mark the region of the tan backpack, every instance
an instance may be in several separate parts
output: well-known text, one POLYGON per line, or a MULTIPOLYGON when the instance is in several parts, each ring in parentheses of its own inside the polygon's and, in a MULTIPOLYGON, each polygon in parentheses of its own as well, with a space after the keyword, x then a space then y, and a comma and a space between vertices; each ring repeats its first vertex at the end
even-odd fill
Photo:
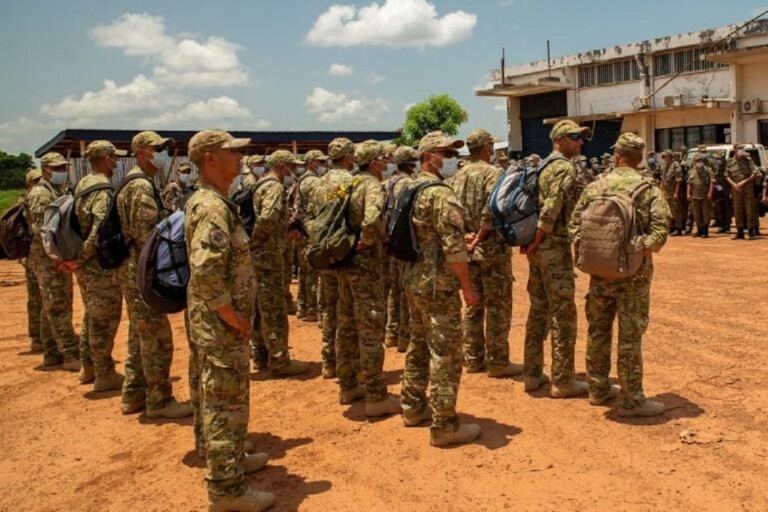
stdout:
POLYGON ((629 193, 606 191, 604 179, 598 180, 598 194, 586 206, 582 213, 580 235, 575 243, 576 257, 576 265, 581 271, 594 276, 615 279, 624 279, 633 276, 643 263, 643 254, 644 246, 642 242, 643 230, 637 215, 635 201, 639 194, 650 187, 649 182, 642 182, 629 193))

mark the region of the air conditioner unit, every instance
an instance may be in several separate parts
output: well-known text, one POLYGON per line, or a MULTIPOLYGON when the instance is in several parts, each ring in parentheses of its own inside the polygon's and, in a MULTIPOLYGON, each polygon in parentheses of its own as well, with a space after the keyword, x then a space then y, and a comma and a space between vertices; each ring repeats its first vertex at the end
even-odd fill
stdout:
POLYGON ((668 95, 663 98, 665 108, 666 107, 677 107, 682 106, 682 95, 668 95))
POLYGON ((762 101, 756 98, 756 99, 743 100, 742 105, 742 113, 760 113, 763 111, 762 106, 762 101))

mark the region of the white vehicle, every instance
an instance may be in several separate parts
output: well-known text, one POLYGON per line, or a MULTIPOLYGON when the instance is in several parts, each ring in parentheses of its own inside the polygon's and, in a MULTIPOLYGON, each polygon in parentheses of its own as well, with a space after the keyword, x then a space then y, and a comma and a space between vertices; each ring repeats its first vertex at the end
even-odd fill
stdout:
MULTIPOLYGON (((701 146, 689 150, 681 162, 683 166, 689 167, 692 163, 694 155, 703 149, 711 158, 717 152, 724 152, 726 161, 734 156, 734 144, 721 144, 719 145, 709 145, 701 146)), ((768 167, 768 159, 766 156, 766 151, 764 146, 760 144, 744 144, 744 147, 753 161, 761 170, 765 174, 768 167)))

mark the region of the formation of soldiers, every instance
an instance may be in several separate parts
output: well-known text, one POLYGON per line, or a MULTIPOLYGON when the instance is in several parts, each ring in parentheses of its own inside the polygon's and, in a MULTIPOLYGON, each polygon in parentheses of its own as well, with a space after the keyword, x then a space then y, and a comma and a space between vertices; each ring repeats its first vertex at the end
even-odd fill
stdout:
MULTIPOLYGON (((113 191, 104 189, 76 198, 76 208, 86 241, 77 260, 56 266, 43 252, 39 235, 43 209, 66 190, 68 160, 53 152, 43 156, 40 170, 28 174, 30 189, 23 199, 34 239, 27 262, 31 348, 44 350, 43 364, 79 372, 79 380, 99 391, 122 389, 121 409, 124 415, 146 410, 147 417, 177 418, 193 414, 196 449, 207 462, 209 510, 264 510, 274 504, 274 495, 247 487, 243 475, 262 469, 268 462, 265 453, 253 453, 247 440, 251 364, 277 378, 306 373, 308 364, 290 358, 288 320, 293 300, 287 291, 293 247, 300 257, 296 317, 321 327, 322 378, 338 380, 340 405, 364 400, 367 417, 401 414, 406 428, 431 421, 430 443, 437 447, 470 442, 480 436, 480 425, 460 423, 456 408, 462 370, 498 379, 523 374, 525 392, 532 393, 550 382, 551 398, 587 397, 596 406, 619 397, 618 415, 633 416, 659 415, 665 406, 643 395, 641 340, 647 327, 654 254, 665 244, 672 215, 664 191, 641 174, 646 144, 634 134, 622 134, 608 163, 612 170, 580 186, 581 150, 586 129, 568 120, 556 124, 550 134, 556 159, 539 173, 539 222, 534 242, 520 249, 529 264, 528 293, 530 302, 522 363, 510 362, 509 345, 512 305, 511 250, 494 227, 488 199, 507 162, 494 165, 494 138, 486 130, 475 130, 465 139, 471 156, 459 170, 458 150, 466 144, 439 131, 427 134, 416 149, 369 141, 355 145, 347 138, 333 139, 326 152, 308 151, 301 160, 289 151, 278 150, 265 157, 242 154, 250 142, 220 130, 202 130, 189 141, 188 154, 197 171, 197 184, 192 184, 191 167, 180 167, 177 180, 160 195, 150 178, 168 168, 170 141, 151 131, 136 134, 130 147, 137 161, 115 196, 124 235, 130 242, 130 256, 117 271, 102 270, 92 256, 96 227, 104 217, 113 191), (591 277, 587 309, 587 382, 575 377, 576 311, 572 241, 580 236, 580 212, 600 188, 627 193, 645 181, 652 184, 637 197, 637 211, 643 230, 644 264, 634 277, 622 280, 591 277), (190 350, 189 367, 190 404, 175 401, 169 374, 173 344, 168 318, 145 305, 136 288, 137 257, 154 226, 174 208, 185 211, 185 233, 190 270, 185 319, 190 350), (308 264, 306 229, 326 203, 351 186, 349 218, 359 236, 353 259, 343 269, 316 271, 308 264), (424 184, 413 205, 412 223, 421 256, 414 264, 401 261, 385 252, 386 224, 402 191, 424 184), (117 372, 111 354, 123 297, 130 319, 125 377, 117 372), (390 394, 383 376, 385 347, 406 353, 400 398, 390 394), (78 341, 72 327, 72 272, 76 273, 87 315, 78 341), (250 190, 255 216, 250 236, 230 193, 250 190), (610 384, 612 324, 619 316, 618 386, 610 384), (544 373, 544 342, 552 335, 551 377, 544 373)), ((92 172, 77 185, 76 191, 110 178, 122 153, 107 141, 95 141, 85 150, 92 172)))

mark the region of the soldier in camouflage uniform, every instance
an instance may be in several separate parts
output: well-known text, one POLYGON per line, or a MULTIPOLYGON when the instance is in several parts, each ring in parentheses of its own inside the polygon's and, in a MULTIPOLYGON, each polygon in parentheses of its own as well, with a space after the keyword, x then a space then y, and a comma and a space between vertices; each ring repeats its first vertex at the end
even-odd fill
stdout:
POLYGON ((588 162, 585 156, 580 155, 574 159, 574 164, 576 171, 576 178, 574 183, 575 195, 578 199, 586 186, 596 179, 592 172, 588 167, 588 162))
POLYGON ((467 139, 470 156, 467 164, 454 176, 444 181, 454 191, 465 212, 464 220, 465 234, 469 256, 469 267, 472 286, 482 297, 482 304, 467 307, 462 323, 464 362, 468 373, 487 372, 490 377, 500 378, 522 374, 522 365, 509 362, 509 332, 511 325, 512 299, 512 270, 510 250, 492 224, 493 218, 489 204, 490 196, 501 174, 498 169, 490 164, 493 153, 494 138, 487 130, 479 129, 471 132, 467 139))
POLYGON ((744 230, 748 229, 748 236, 751 241, 757 236, 757 227, 759 220, 757 216, 756 200, 754 192, 754 182, 761 178, 761 173, 745 150, 743 145, 738 144, 734 146, 734 156, 726 162, 726 179, 732 188, 733 204, 737 233, 732 239, 744 239, 744 230))
MULTIPOLYGON (((35 353, 43 353, 45 345, 43 339, 52 337, 47 317, 44 313, 41 294, 39 284, 35 275, 34 270, 29 262, 28 256, 21 259, 21 263, 24 269, 27 294, 27 303, 28 333, 30 340, 30 352, 35 353)), ((42 173, 40 169, 31 169, 26 173, 25 182, 27 192, 18 198, 18 203, 23 204, 29 191, 33 187, 42 179, 42 173)), ((49 341, 50 344, 55 344, 55 341, 49 341)))
POLYGON ((718 228, 718 233, 730 233, 730 227, 733 216, 733 204, 731 196, 731 187, 726 178, 726 169, 725 152, 721 150, 713 153, 712 163, 715 173, 715 188, 713 209, 714 211, 715 224, 718 228))
POLYGON ((278 150, 268 157, 270 170, 261 180, 260 184, 253 194, 253 203, 256 218, 250 244, 257 284, 256 293, 257 313, 256 330, 252 338, 253 357, 259 368, 267 367, 273 376, 284 376, 300 374, 308 369, 308 363, 291 360, 288 345, 288 335, 287 304, 283 293, 276 292, 284 290, 284 274, 285 252, 288 241, 288 216, 286 195, 284 185, 284 176, 289 172, 295 157, 288 150, 278 150))
MULTIPOLYGON (((655 184, 639 193, 635 201, 638 220, 645 234, 643 239, 645 257, 642 265, 634 276, 624 279, 613 279, 591 276, 586 307, 588 326, 587 351, 587 369, 589 377, 590 403, 598 406, 620 395, 621 403, 618 413, 623 416, 654 416, 664 413, 664 403, 645 399, 642 381, 642 337, 647 328, 649 320, 650 289, 653 272, 652 253, 660 251, 667 239, 670 212, 664 194, 655 184), (613 324, 618 313, 618 365, 620 387, 610 384, 611 350, 613 324)), ((599 182, 608 192, 630 194, 643 183, 643 179, 636 170, 641 161, 645 144, 641 138, 631 132, 620 135, 615 147, 616 169, 599 182)), ((578 240, 581 228, 581 215, 588 202, 599 195, 598 184, 589 185, 575 207, 569 228, 572 239, 578 240)))
POLYGON ((125 177, 136 175, 142 176, 127 183, 117 195, 116 199, 123 235, 130 244, 130 254, 118 270, 118 277, 127 306, 129 321, 129 333, 121 409, 124 414, 136 413, 145 408, 148 417, 180 418, 193 414, 190 405, 180 403, 174 398, 169 374, 173 355, 173 341, 169 322, 166 315, 149 308, 141 298, 137 284, 137 270, 140 253, 149 236, 156 225, 165 215, 153 178, 159 172, 163 172, 169 163, 168 148, 173 142, 151 131, 137 133, 132 140, 131 148, 138 164, 125 177))
POLYGON ((84 305, 85 313, 80 340, 80 356, 81 362, 80 383, 94 383, 94 391, 99 392, 122 388, 124 377, 115 370, 115 363, 112 357, 115 336, 121 319, 122 295, 116 270, 103 270, 95 257, 98 232, 98 227, 107 214, 112 194, 110 179, 117 165, 118 157, 127 155, 126 151, 118 150, 109 141, 99 140, 89 144, 84 155, 90 165, 92 172, 80 180, 75 190, 76 195, 96 186, 110 185, 109 189, 95 190, 76 199, 75 208, 84 242, 75 261, 61 265, 75 271, 84 305))
POLYGON ((714 194, 715 184, 715 175, 713 169, 706 163, 706 153, 697 153, 693 161, 694 165, 688 172, 687 198, 690 203, 697 230, 693 237, 709 238, 709 225, 712 214, 712 202, 714 194))
POLYGON ((462 370, 461 309, 460 290, 466 304, 473 307, 481 305, 481 298, 472 288, 465 237, 464 211, 453 190, 440 182, 455 175, 458 169, 457 151, 465 144, 438 131, 425 135, 420 142, 421 164, 420 170, 410 187, 430 185, 419 192, 414 201, 411 220, 422 256, 406 272, 405 280, 411 314, 411 340, 406 353, 402 392, 403 422, 406 427, 413 427, 431 419, 430 443, 435 447, 470 442, 479 436, 481 430, 479 424, 460 424, 456 409, 456 405, 462 370), (427 386, 430 392, 428 401, 426 394, 427 386))
POLYGON ((590 170, 592 171, 592 175, 596 178, 603 172, 602 168, 600 165, 599 160, 597 157, 593 157, 589 159, 590 165, 590 170))
POLYGON ((189 142, 189 154, 200 170, 201 187, 189 200, 186 208, 185 233, 190 264, 190 278, 188 290, 188 309, 190 321, 190 385, 194 408, 196 445, 206 453, 209 511, 248 510, 263 510, 274 504, 274 496, 270 493, 256 491, 245 484, 244 475, 262 469, 267 463, 267 454, 244 454, 249 412, 249 367, 248 342, 254 310, 256 285, 247 235, 239 218, 236 206, 228 201, 225 194, 239 170, 240 149, 249 143, 249 139, 236 139, 222 130, 206 130, 196 134, 189 142))
POLYGON ((43 366, 52 366, 64 364, 64 369, 75 371, 80 369, 78 342, 72 324, 72 274, 58 268, 45 252, 42 245, 41 232, 46 207, 64 194, 67 184, 69 162, 57 152, 46 153, 41 159, 42 178, 24 197, 24 215, 32 238, 27 263, 32 269, 40 290, 43 308, 52 336, 48 336, 46 322, 41 322, 41 339, 45 343, 43 366))
POLYGON ((539 215, 538 228, 534 240, 527 246, 521 247, 521 253, 528 257, 529 267, 528 291, 530 306, 526 327, 524 358, 525 390, 531 393, 549 380, 543 371, 544 342, 551 327, 552 359, 552 388, 549 395, 555 398, 567 398, 585 395, 588 390, 587 383, 575 380, 575 350, 577 326, 575 299, 575 278, 572 252, 567 229, 567 223, 576 201, 574 193, 575 170, 569 159, 579 154, 583 143, 583 133, 590 131, 570 120, 563 120, 556 124, 549 135, 553 145, 553 157, 557 158, 539 173, 539 215))
MULTIPOLYGON (((289 235, 287 239, 283 254, 284 258, 283 276, 284 278, 284 295, 286 303, 286 311, 288 315, 296 315, 298 310, 297 302, 293 298, 290 288, 294 273, 294 266, 296 250, 296 242, 299 237, 298 233, 288 231, 289 235)), ((289 170, 284 177, 283 183, 285 188, 286 196, 286 222, 288 224, 293 214, 293 204, 289 199, 295 196, 298 185, 298 179, 306 170, 305 163, 298 159, 294 158, 291 163, 289 170)))
POLYGON ((682 170, 679 163, 674 160, 674 153, 670 150, 665 150, 662 154, 663 163, 660 170, 660 184, 661 188, 664 193, 672 213, 672 222, 670 226, 670 236, 679 236, 683 234, 684 224, 684 220, 680 202, 683 177, 682 170))
POLYGON ((190 195, 194 192, 194 188, 191 163, 183 163, 178 166, 176 173, 177 179, 169 183, 163 190, 161 195, 164 207, 170 212, 174 212, 183 208, 184 204, 190 195))

